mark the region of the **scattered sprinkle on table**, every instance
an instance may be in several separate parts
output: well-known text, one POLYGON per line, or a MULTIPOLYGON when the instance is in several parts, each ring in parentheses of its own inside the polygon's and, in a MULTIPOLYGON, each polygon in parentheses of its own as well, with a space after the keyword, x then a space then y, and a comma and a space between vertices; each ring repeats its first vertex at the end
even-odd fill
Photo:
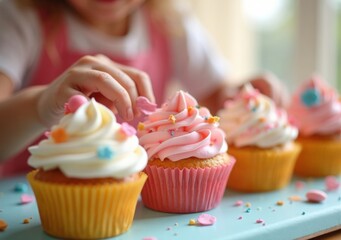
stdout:
POLYGON ((217 220, 216 217, 209 214, 202 214, 198 217, 197 221, 200 225, 205 226, 213 225, 216 221, 217 220))
POLYGON ((303 181, 296 181, 295 184, 296 189, 300 190, 304 188, 305 184, 303 181))
POLYGON ((340 183, 336 177, 332 176, 327 176, 325 179, 325 186, 327 191, 333 191, 337 190, 340 186, 340 183))
POLYGON ((234 205, 235 206, 242 206, 243 205, 243 201, 241 200, 237 200, 234 205))
POLYGON ((261 224, 259 223, 264 223, 264 220, 262 219, 258 219, 257 218, 256 223, 261 224))
POLYGON ((276 202, 276 205, 279 206, 283 206, 284 205, 284 201, 279 200, 279 201, 276 202))
POLYGON ((303 199, 299 196, 295 195, 291 196, 289 198, 290 201, 300 201, 303 199))
POLYGON ((309 202, 318 203, 322 202, 323 201, 327 198, 327 194, 324 192, 320 190, 312 189, 314 190, 311 190, 306 193, 306 197, 309 202))
POLYGON ((31 219, 29 218, 25 218, 22 223, 25 224, 31 223, 30 222, 31 219))
POLYGON ((27 184, 22 182, 19 182, 15 184, 14 191, 24 193, 22 192, 27 192, 28 190, 28 186, 27 184))
POLYGON ((22 201, 19 203, 24 204, 30 203, 34 201, 34 197, 31 195, 26 194, 22 194, 20 200, 22 201))
POLYGON ((145 237, 141 240, 159 240, 155 237, 145 237))
POLYGON ((7 222, 4 220, 0 219, 0 231, 5 231, 8 226, 7 222))
POLYGON ((191 225, 196 225, 197 223, 195 219, 190 219, 188 224, 191 225))
POLYGON ((248 202, 244 205, 249 208, 251 207, 251 203, 249 202, 248 202))

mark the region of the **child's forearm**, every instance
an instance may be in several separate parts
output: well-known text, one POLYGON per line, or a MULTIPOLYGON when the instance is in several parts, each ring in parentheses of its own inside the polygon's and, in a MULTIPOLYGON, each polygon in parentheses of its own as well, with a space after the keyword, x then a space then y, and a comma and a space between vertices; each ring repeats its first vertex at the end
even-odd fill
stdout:
POLYGON ((0 127, 1 131, 0 138, 0 161, 5 160, 26 147, 36 138, 44 132, 45 128, 39 120, 37 109, 37 103, 41 92, 45 87, 34 87, 28 88, 11 97, 0 102, 0 127))

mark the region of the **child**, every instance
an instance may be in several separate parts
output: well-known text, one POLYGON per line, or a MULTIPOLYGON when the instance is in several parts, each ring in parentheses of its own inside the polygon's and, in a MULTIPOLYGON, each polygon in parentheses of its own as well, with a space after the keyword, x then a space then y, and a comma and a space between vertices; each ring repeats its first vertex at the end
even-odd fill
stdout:
MULTIPOLYGON (((135 103, 136 96, 144 96, 159 104, 163 101, 167 85, 171 79, 177 79, 182 83, 182 88, 191 92, 202 104, 211 108, 213 112, 219 108, 226 97, 226 88, 224 84, 225 75, 225 65, 221 56, 213 49, 203 31, 192 17, 176 10, 174 1, 157 0, 19 0, 1 0, 0 5, 0 56, 0 126, 2 127, 0 139, 0 160, 5 160, 0 166, 0 178, 28 170, 26 162, 28 156, 27 147, 62 116, 64 103, 73 95, 82 94, 88 97, 94 97, 100 102, 108 106, 124 120, 132 120, 136 114, 135 103)), ((272 83, 262 79, 256 83, 271 95, 280 96, 272 83)))

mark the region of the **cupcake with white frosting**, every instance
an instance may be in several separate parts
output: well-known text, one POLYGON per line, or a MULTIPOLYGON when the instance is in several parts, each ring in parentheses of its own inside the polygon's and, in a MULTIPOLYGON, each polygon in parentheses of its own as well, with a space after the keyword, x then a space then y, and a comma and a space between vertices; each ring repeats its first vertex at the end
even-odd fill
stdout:
POLYGON ((28 179, 36 197, 43 230, 49 234, 57 237, 71 239, 94 239, 112 237, 127 231, 131 226, 138 198, 147 177, 142 171, 147 164, 147 155, 145 151, 139 144, 135 129, 126 123, 118 124, 114 115, 108 108, 92 99, 89 102, 86 98, 74 95, 66 106, 65 115, 57 125, 53 126, 46 139, 41 141, 38 145, 29 148, 31 155, 28 162, 35 170, 28 174, 28 179))
POLYGON ((241 191, 250 192, 269 191, 279 189, 285 187, 290 181, 297 156, 300 150, 300 146, 294 142, 298 134, 298 130, 289 123, 286 112, 282 109, 277 108, 272 100, 260 93, 250 85, 245 85, 236 98, 226 102, 224 108, 217 113, 221 118, 221 128, 225 131, 227 140, 229 145, 229 153, 236 158, 236 164, 231 174, 228 184, 229 188, 241 191))

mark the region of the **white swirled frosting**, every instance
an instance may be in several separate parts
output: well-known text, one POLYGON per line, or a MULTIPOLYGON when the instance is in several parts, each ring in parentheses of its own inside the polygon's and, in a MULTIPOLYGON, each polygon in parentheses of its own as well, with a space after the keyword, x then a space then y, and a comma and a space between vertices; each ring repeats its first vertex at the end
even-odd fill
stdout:
POLYGON ((117 123, 114 114, 107 108, 93 99, 81 105, 75 112, 66 114, 57 125, 53 126, 49 134, 47 139, 43 140, 36 146, 28 147, 31 155, 28 161, 29 165, 35 168, 41 168, 48 170, 58 168, 68 177, 83 178, 98 178, 111 177, 121 179, 132 175, 144 169, 147 163, 147 155, 145 150, 139 145, 139 141, 135 134, 135 129, 125 123, 121 124, 117 123))
POLYGON ((225 130, 228 143, 238 147, 249 146, 256 146, 262 148, 276 147, 275 146, 292 142, 298 136, 298 130, 288 122, 288 118, 286 112, 282 109, 277 108, 271 99, 261 94, 250 85, 245 85, 238 96, 234 100, 226 102, 225 107, 218 112, 218 114, 221 118, 221 128, 225 130))

